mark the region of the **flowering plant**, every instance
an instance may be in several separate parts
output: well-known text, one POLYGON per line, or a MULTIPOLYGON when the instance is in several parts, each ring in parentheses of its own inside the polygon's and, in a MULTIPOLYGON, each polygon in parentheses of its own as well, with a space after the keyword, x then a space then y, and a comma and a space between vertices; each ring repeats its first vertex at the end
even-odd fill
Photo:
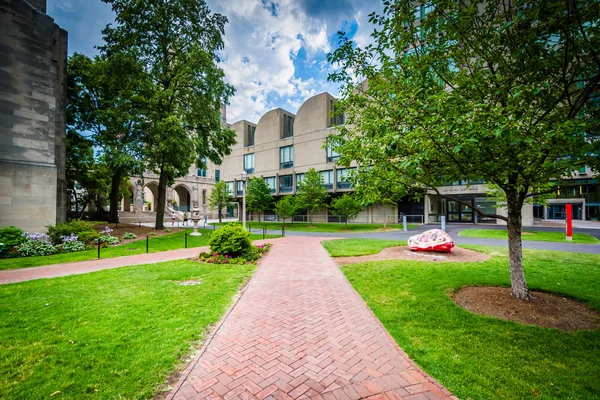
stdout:
POLYGON ((70 234, 72 235, 61 236, 61 239, 62 243, 73 242, 79 241, 78 240, 78 236, 74 234, 70 234))
POLYGON ((29 232, 25 232, 21 235, 26 238, 25 242, 18 246, 17 251, 18 255, 22 257, 35 256, 41 256, 50 255, 56 253, 57 249, 51 244, 50 236, 46 234, 35 232, 30 234, 29 232))
POLYGON ((110 236, 113 229, 112 229, 108 226, 106 226, 101 233, 101 236, 110 236))
POLYGON ((39 241, 41 242, 50 243, 51 240, 49 235, 43 233, 35 232, 30 234, 29 232, 25 232, 21 235, 24 237, 29 241, 39 241))

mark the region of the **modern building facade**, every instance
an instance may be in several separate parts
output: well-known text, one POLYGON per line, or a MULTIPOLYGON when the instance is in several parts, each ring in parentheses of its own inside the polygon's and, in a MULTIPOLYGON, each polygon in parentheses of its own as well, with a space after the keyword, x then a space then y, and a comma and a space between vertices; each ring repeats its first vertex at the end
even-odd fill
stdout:
POLYGON ((14 225, 26 230, 44 231, 46 225, 62 221, 66 218, 67 188, 65 174, 65 126, 66 90, 67 32, 59 27, 46 12, 46 0, 0 0, 0 227, 14 225))

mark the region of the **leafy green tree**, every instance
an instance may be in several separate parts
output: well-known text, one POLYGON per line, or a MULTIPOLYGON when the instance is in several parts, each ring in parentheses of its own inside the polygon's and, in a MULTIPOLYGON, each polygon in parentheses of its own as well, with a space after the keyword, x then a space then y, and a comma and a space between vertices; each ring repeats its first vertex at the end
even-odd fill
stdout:
POLYGON ((283 218, 283 223, 285 226, 285 219, 293 217, 297 210, 297 206, 294 197, 290 195, 291 196, 285 196, 280 199, 275 206, 275 208, 277 215, 283 218))
POLYGON ((322 175, 312 167, 309 171, 304 174, 304 178, 298 183, 296 198, 296 204, 298 208, 303 208, 308 210, 309 218, 309 224, 312 225, 312 216, 313 212, 327 208, 327 200, 329 196, 327 190, 324 185, 324 180, 322 175))
POLYGON ((140 128, 142 117, 139 103, 137 99, 140 89, 144 86, 141 66, 131 57, 125 54, 117 53, 107 56, 97 56, 92 59, 84 55, 76 53, 68 59, 68 121, 70 128, 90 134, 86 137, 96 150, 96 158, 107 166, 110 182, 110 222, 118 222, 118 205, 120 198, 120 186, 123 179, 140 170, 140 141, 142 132, 140 128))
POLYGON ((371 21, 377 26, 372 35, 374 44, 361 49, 342 35, 339 48, 327 58, 340 67, 329 78, 342 84, 342 108, 346 114, 347 123, 334 141, 341 146, 341 165, 356 161, 362 166, 372 165, 373 173, 394 172, 394 181, 408 193, 413 189, 429 191, 462 202, 437 190, 444 182, 460 180, 482 180, 499 188, 503 194, 508 215, 488 214, 477 209, 476 213, 506 221, 509 235, 509 266, 513 296, 520 299, 530 299, 522 264, 522 206, 526 200, 541 193, 549 181, 571 176, 572 171, 589 162, 591 154, 598 153, 599 142, 590 128, 598 124, 598 96, 600 77, 600 2, 554 0, 533 2, 520 0, 510 2, 476 1, 432 0, 417 11, 412 0, 385 1, 383 15, 371 14, 371 21), (357 85, 356 76, 368 78, 368 84, 357 85))
POLYGON ((222 181, 216 183, 211 192, 208 199, 208 203, 209 207, 213 210, 218 210, 219 223, 223 222, 222 221, 222 209, 227 206, 232 201, 232 197, 226 182, 222 181))
POLYGON ((101 48, 107 53, 126 52, 134 56, 143 66, 151 85, 149 90, 143 94, 145 118, 143 145, 143 154, 148 168, 159 175, 157 203, 156 229, 162 229, 166 202, 166 187, 177 178, 186 174, 192 163, 202 167, 204 157, 217 164, 221 163, 223 156, 229 154, 235 141, 235 133, 221 123, 220 115, 221 105, 226 104, 235 91, 232 86, 224 82, 224 73, 218 66, 218 53, 223 47, 222 37, 227 18, 219 14, 213 14, 203 0, 156 1, 152 0, 103 0, 111 5, 116 15, 116 26, 108 25, 103 32, 107 45, 101 48))
POLYGON ((271 191, 268 185, 264 179, 259 177, 253 177, 248 182, 246 194, 246 204, 248 209, 256 211, 259 213, 259 223, 260 221, 260 214, 266 210, 271 209, 274 199, 271 193, 271 191))
POLYGON ((345 220, 345 228, 347 229, 348 220, 351 220, 357 217, 360 212, 363 208, 363 205, 357 197, 346 193, 340 197, 335 198, 331 203, 331 207, 333 214, 345 220))

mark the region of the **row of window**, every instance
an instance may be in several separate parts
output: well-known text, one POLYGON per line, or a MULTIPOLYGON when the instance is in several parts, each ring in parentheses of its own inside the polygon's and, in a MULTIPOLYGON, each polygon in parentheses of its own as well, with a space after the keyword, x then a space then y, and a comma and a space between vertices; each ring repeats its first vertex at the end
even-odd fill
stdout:
MULTIPOLYGON (((352 188, 352 183, 348 181, 351 171, 356 168, 348 168, 344 169, 336 169, 336 185, 338 189, 347 189, 352 188)), ((278 177, 279 179, 279 193, 289 193, 293 192, 293 175, 283 175, 278 177)), ((333 190, 334 178, 334 171, 332 170, 319 171, 324 180, 324 187, 329 190, 333 190)), ((241 196, 243 193, 243 181, 235 181, 235 188, 233 180, 226 183, 230 192, 231 193, 235 193, 236 196, 241 196)), ((277 177, 273 176, 274 177, 264 177, 264 179, 273 194, 277 192, 277 177)), ((296 180, 296 187, 304 178, 304 173, 295 174, 296 180)))
MULTIPOLYGON (((293 145, 289 145, 280 147, 280 169, 286 169, 294 167, 294 160, 293 145)), ((254 173, 254 165, 255 153, 244 154, 243 166, 244 170, 248 173, 254 173)), ((336 152, 328 145, 326 148, 326 156, 327 162, 334 162, 340 159, 340 155, 336 152)))

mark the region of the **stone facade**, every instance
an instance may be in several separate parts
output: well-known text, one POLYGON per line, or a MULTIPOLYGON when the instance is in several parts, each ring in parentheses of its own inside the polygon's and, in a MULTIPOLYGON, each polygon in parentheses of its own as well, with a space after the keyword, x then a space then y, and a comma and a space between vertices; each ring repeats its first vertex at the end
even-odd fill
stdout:
POLYGON ((64 221, 66 214, 65 139, 67 32, 59 27, 50 16, 46 15, 46 0, 0 0, 0 226, 14 225, 30 231, 44 231, 47 224, 64 221))

